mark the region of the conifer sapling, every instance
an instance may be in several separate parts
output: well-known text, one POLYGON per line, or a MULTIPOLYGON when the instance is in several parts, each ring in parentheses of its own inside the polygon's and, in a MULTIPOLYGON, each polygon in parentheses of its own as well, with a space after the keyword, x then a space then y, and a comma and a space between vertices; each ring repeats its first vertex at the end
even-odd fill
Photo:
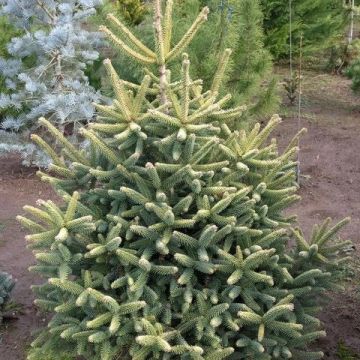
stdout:
POLYGON ((15 282, 12 276, 5 272, 1 271, 0 272, 0 326, 2 322, 7 310, 7 304, 10 298, 11 291, 12 291, 15 285, 15 282))
POLYGON ((324 335, 314 314, 318 309, 318 296, 333 285, 334 271, 342 261, 338 255, 349 242, 328 244, 348 219, 329 229, 329 220, 315 229, 310 241, 306 240, 300 230, 290 227, 295 218, 284 216, 283 210, 298 200, 295 183, 296 136, 285 151, 279 155, 275 139, 268 143, 269 134, 281 121, 276 114, 262 130, 258 124, 248 133, 239 129, 238 121, 244 107, 227 108, 230 96, 218 96, 231 50, 225 50, 209 89, 203 89, 201 80, 189 77, 190 60, 184 51, 207 18, 209 8, 204 8, 190 28, 176 44, 172 40, 172 0, 167 0, 163 12, 161 0, 154 0, 154 50, 146 46, 111 14, 108 18, 117 35, 108 26, 101 29, 123 52, 144 65, 145 75, 141 85, 123 81, 107 59, 105 65, 116 96, 111 106, 96 105, 99 115, 97 121, 82 129, 81 133, 90 143, 88 152, 76 148, 44 117, 39 121, 64 147, 60 157, 38 136, 32 138, 52 157, 51 175, 40 172, 42 180, 51 183, 66 205, 40 200, 37 207, 24 207, 30 218, 18 217, 19 221, 32 232, 26 238, 36 257, 38 263, 30 269, 49 279, 44 285, 32 286, 37 296, 36 304, 53 315, 48 325, 32 345, 39 354, 56 349, 70 349, 88 359, 207 359, 320 359, 323 353, 307 350, 308 343, 324 335), (167 66, 182 57, 181 79, 173 79, 167 66), (146 66, 157 64, 158 72, 153 74, 146 66), (290 239, 296 239, 296 247, 289 247, 290 239))

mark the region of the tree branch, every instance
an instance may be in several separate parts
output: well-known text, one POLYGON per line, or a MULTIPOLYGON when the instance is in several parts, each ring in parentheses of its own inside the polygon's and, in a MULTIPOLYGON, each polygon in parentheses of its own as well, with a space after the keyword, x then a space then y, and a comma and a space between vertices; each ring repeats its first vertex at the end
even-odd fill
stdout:
POLYGON ((55 15, 52 14, 49 10, 50 9, 47 9, 44 3, 40 0, 36 0, 37 3, 40 8, 47 14, 50 19, 54 22, 56 19, 55 15))
POLYGON ((166 87, 167 87, 166 69, 165 60, 164 45, 164 41, 162 23, 162 17, 161 0, 155 0, 154 24, 157 39, 158 51, 159 75, 160 85, 160 102, 162 106, 167 103, 166 87))

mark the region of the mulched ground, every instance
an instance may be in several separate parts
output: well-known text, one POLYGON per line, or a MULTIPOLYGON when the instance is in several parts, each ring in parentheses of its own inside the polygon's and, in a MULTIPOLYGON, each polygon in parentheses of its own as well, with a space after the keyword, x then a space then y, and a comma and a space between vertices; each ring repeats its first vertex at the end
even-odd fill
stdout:
MULTIPOLYGON (((340 77, 307 73, 305 77, 304 111, 301 125, 308 128, 308 133, 301 139, 301 189, 302 201, 290 210, 297 213, 305 233, 309 233, 314 223, 319 222, 329 216, 338 221, 349 214, 352 218, 352 222, 342 233, 344 237, 352 239, 356 247, 354 261, 350 266, 349 275, 355 274, 346 291, 342 293, 331 294, 331 300, 320 316, 329 336, 318 344, 326 354, 326 359, 339 359, 336 354, 340 341, 360 355, 360 298, 359 263, 360 239, 359 235, 360 223, 360 98, 353 96, 349 90, 349 82, 340 77)), ((22 167, 19 160, 15 155, 7 158, 0 158, 0 270, 11 272, 18 281, 12 298, 23 307, 18 319, 0 328, 0 359, 13 360, 23 360, 34 331, 44 324, 45 320, 38 315, 33 303, 33 296, 29 286, 40 281, 26 270, 34 261, 30 251, 25 248, 24 232, 16 222, 15 216, 22 213, 22 207, 26 204, 34 204, 38 198, 55 198, 49 187, 38 180, 33 171, 22 167)), ((283 108, 284 120, 275 134, 282 146, 297 132, 297 119, 293 116, 291 108, 283 108)))

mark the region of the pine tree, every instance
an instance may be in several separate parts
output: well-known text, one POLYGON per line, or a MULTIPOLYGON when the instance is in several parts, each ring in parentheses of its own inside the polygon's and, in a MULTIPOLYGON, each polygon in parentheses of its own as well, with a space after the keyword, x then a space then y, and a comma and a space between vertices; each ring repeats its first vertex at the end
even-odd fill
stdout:
POLYGON ((116 0, 114 1, 113 1, 119 12, 122 16, 129 24, 133 25, 137 25, 141 23, 143 21, 146 14, 146 8, 144 2, 141 0, 116 0))
MULTIPOLYGON (((227 47, 231 47, 233 51, 232 62, 229 64, 223 91, 232 93, 234 103, 249 104, 247 115, 251 117, 259 118, 270 114, 277 108, 278 102, 274 78, 272 76, 272 61, 269 52, 264 48, 263 19, 261 8, 258 0, 208 0, 202 2, 211 8, 209 20, 202 29, 199 37, 192 42, 187 50, 192 61, 192 73, 194 77, 200 77, 205 81, 205 85, 210 85, 222 54, 227 47), (213 56, 209 57, 210 52, 213 56)), ((177 24, 183 23, 185 19, 191 19, 194 11, 190 9, 196 2, 200 8, 199 1, 189 0, 191 1, 181 1, 177 7, 179 14, 177 24)))
POLYGON ((11 291, 12 291, 15 285, 15 281, 13 280, 12 276, 4 272, 0 271, 0 326, 2 322, 7 310, 7 304, 10 298, 11 291))
POLYGON ((66 205, 40 200, 37 207, 25 206, 30 218, 19 216, 18 221, 32 232, 26 238, 38 261, 31 269, 49 280, 42 285, 33 286, 37 306, 53 314, 48 326, 32 344, 36 354, 29 359, 38 359, 41 354, 62 350, 71 351, 88 359, 207 359, 320 359, 323 353, 307 350, 307 344, 324 335, 315 316, 320 295, 333 286, 337 269, 345 259, 341 255, 349 242, 333 242, 337 232, 349 219, 329 228, 330 220, 315 228, 310 241, 306 240, 300 230, 292 227, 294 218, 283 215, 283 210, 297 201, 294 171, 297 135, 282 154, 278 153, 276 141, 266 141, 281 119, 275 115, 263 129, 258 123, 250 132, 238 129, 243 106, 227 107, 231 95, 221 95, 221 87, 232 50, 225 49, 211 85, 206 89, 202 80, 190 77, 190 59, 184 50, 195 37, 208 16, 209 9, 205 7, 179 41, 173 41, 172 13, 174 1, 168 0, 163 10, 160 0, 154 0, 154 49, 150 48, 132 34, 124 24, 111 14, 107 17, 114 31, 104 25, 101 29, 121 51, 144 66, 146 74, 139 85, 121 79, 108 59, 104 63, 114 90, 115 98, 112 105, 96 105, 99 115, 97 121, 80 130, 89 143, 89 151, 78 150, 47 120, 42 118, 39 123, 64 146, 61 156, 36 135, 32 137, 52 158, 51 174, 38 173, 42 180, 51 183, 66 205), (181 75, 176 79, 168 68, 182 58, 181 75), (157 72, 152 72, 148 66, 156 66, 157 72), (297 246, 290 247, 294 239, 297 246))
POLYGON ((13 38, 7 47, 10 57, 0 59, 0 74, 5 80, 7 90, 0 95, 0 108, 4 111, 13 111, 2 122, 0 130, 0 152, 17 151, 23 155, 27 164, 33 162, 45 166, 48 160, 28 141, 29 131, 35 131, 38 117, 43 116, 49 117, 54 125, 64 133, 72 134, 74 129, 81 123, 90 121, 93 117, 94 113, 92 102, 99 99, 99 95, 89 84, 84 72, 87 66, 99 57, 96 49, 100 43, 100 36, 94 32, 87 31, 83 25, 87 18, 95 13, 95 7, 100 5, 100 0, 68 0, 64 1, 44 0, 20 0, 15 2, 11 0, 0 0, 1 14, 7 16, 9 20, 22 34, 13 38))
POLYGON ((102 15, 106 16, 107 13, 112 12, 116 16, 121 18, 121 20, 125 21, 128 26, 135 26, 141 24, 144 20, 147 14, 148 14, 148 10, 145 1, 141 0, 104 0, 96 16, 101 18, 100 21, 104 20, 102 15))
POLYGON ((234 63, 228 77, 228 85, 227 89, 233 94, 240 94, 234 98, 239 102, 251 104, 250 111, 250 115, 258 118, 272 113, 277 107, 279 102, 276 89, 276 82, 273 76, 272 60, 269 51, 264 47, 263 18, 259 0, 243 0, 232 2, 235 14, 232 31, 238 36, 234 45, 230 43, 227 45, 234 49, 234 63))
MULTIPOLYGON (((347 12, 343 5, 343 0, 302 0, 298 1, 292 1, 292 38, 293 44, 297 44, 293 50, 296 56, 301 35, 304 41, 303 46, 304 55, 310 56, 319 51, 329 48, 343 37, 343 33, 346 25, 347 12)), ((277 59, 288 58, 289 54, 289 48, 290 30, 289 23, 290 17, 289 0, 261 0, 262 9, 264 14, 265 44, 272 54, 277 59)))

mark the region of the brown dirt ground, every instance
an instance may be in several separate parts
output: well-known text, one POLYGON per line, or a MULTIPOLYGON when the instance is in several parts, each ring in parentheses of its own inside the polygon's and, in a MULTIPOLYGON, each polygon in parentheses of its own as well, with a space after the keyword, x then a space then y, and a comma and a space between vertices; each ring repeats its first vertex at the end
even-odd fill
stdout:
MULTIPOLYGON (((341 77, 311 73, 306 73, 304 77, 304 88, 303 115, 300 126, 308 128, 308 133, 301 139, 301 189, 302 201, 292 209, 297 215, 305 233, 309 233, 314 223, 319 222, 329 216, 337 220, 350 215, 353 221, 343 232, 343 237, 353 239, 357 249, 354 258, 358 258, 360 249, 360 180, 360 98, 353 96, 349 90, 349 82, 341 77)), ((22 213, 22 207, 26 204, 34 204, 38 198, 48 199, 54 197, 51 189, 36 178, 33 171, 22 167, 18 158, 14 156, 0 159, 0 270, 11 272, 18 281, 12 298, 23 307, 17 320, 0 329, 2 340, 0 344, 0 359, 13 360, 25 360, 25 352, 31 340, 32 332, 44 323, 44 319, 38 315, 33 305, 33 296, 29 287, 40 280, 26 270, 34 261, 30 251, 25 248, 24 232, 16 222, 15 216, 22 213)), ((356 352, 360 354, 360 298, 359 263, 355 260, 350 266, 354 274, 346 291, 341 293, 331 294, 331 300, 322 313, 321 318, 329 336, 318 344, 326 352, 326 359, 339 359, 336 354, 339 341, 342 341, 356 352)), ((294 110, 285 106, 281 111, 284 121, 275 134, 280 144, 284 145, 296 133, 298 125, 294 110)), ((285 73, 280 69, 280 75, 285 73)))
POLYGON ((21 310, 16 321, 12 321, 0 329, 0 359, 15 360, 25 360, 24 352, 31 342, 31 333, 41 325, 43 319, 37 315, 37 311, 33 304, 33 298, 30 286, 39 282, 37 276, 27 271, 28 267, 34 263, 33 255, 25 246, 25 232, 16 221, 15 216, 23 213, 22 207, 27 204, 34 205, 36 200, 40 198, 48 199, 54 196, 51 189, 43 183, 41 183, 32 170, 22 167, 19 158, 15 156, 0 159, 0 269, 9 272, 18 281, 12 294, 12 298, 21 306, 21 310))

